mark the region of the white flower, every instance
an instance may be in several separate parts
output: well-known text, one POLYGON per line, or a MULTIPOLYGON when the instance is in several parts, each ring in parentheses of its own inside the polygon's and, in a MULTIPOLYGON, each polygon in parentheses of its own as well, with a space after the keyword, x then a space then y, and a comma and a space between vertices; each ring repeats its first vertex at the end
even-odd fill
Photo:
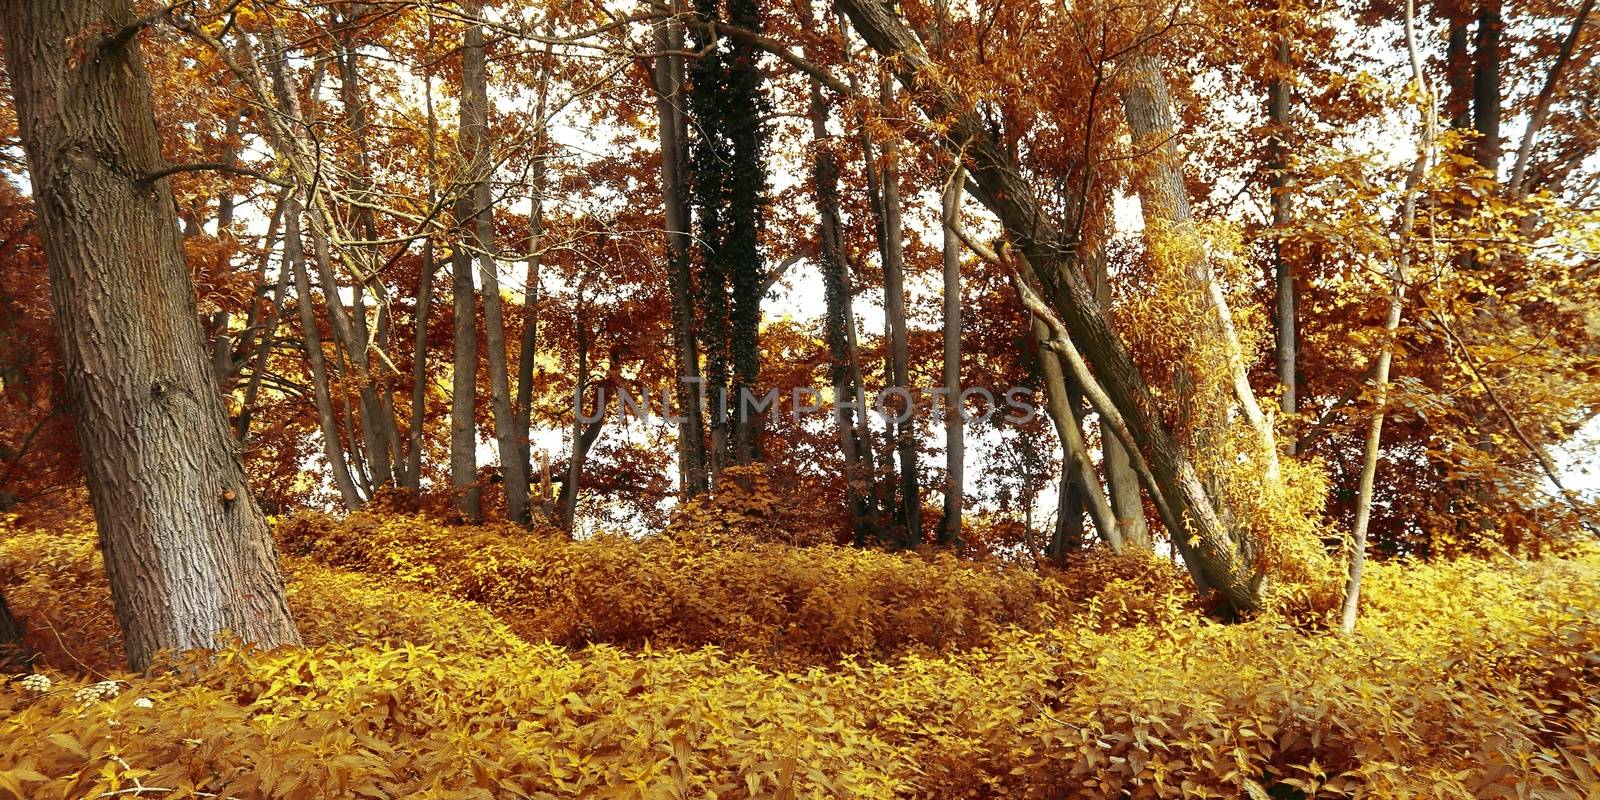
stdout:
POLYGON ((133 701, 133 706, 140 708, 154 708, 154 703, 149 697, 140 697, 133 701))
POLYGON ((25 690, 38 694, 42 694, 48 692, 52 686, 52 682, 47 676, 40 674, 29 674, 18 681, 19 685, 25 690))
POLYGON ((86 704, 114 697, 120 693, 121 689, 118 681, 100 681, 83 687, 74 692, 74 697, 78 702, 86 704))

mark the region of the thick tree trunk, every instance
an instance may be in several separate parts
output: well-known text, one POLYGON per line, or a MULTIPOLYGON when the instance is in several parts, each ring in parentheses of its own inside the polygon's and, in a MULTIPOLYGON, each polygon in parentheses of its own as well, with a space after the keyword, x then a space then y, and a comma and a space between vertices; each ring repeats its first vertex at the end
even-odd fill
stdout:
POLYGON ((725 104, 727 71, 718 50, 720 44, 711 24, 719 17, 716 0, 693 0, 698 24, 691 28, 690 49, 705 53, 689 65, 689 115, 685 131, 696 133, 689 143, 690 162, 688 168, 699 258, 695 260, 699 309, 699 340, 705 363, 704 393, 709 407, 709 483, 716 485, 729 459, 730 421, 729 372, 729 271, 725 243, 731 223, 724 199, 728 191, 727 164, 733 156, 718 134, 725 104))
POLYGON ((142 177, 164 167, 149 88, 138 40, 75 43, 84 31, 121 29, 136 19, 126 0, 41 0, 4 6, 6 54, 49 270, 59 345, 115 607, 131 668, 142 671, 159 649, 213 648, 222 630, 264 646, 299 643, 265 519, 249 490, 208 361, 168 180, 144 181, 142 177))
MULTIPOLYGON (((766 414, 745 406, 746 392, 759 393, 760 344, 759 326, 766 274, 759 242, 764 223, 767 185, 765 166, 766 145, 765 114, 770 105, 765 100, 759 50, 741 39, 728 42, 727 106, 738 111, 724 115, 725 134, 731 145, 727 205, 730 220, 726 245, 730 274, 730 358, 733 371, 733 393, 739 408, 733 422, 734 456, 741 465, 761 460, 760 438, 766 414)), ((730 23, 758 32, 761 24, 760 4, 751 0, 729 0, 728 13, 730 23)))
POLYGON ((973 180, 968 190, 999 218, 1021 251, 1036 264, 1056 314, 1074 336, 1151 468, 1146 490, 1162 496, 1188 535, 1175 537, 1192 569, 1240 611, 1259 607, 1261 585, 1250 564, 1240 557, 1236 535, 1224 526, 1211 497, 1191 463, 1157 413, 1155 400, 1126 347, 1111 329, 1089 285, 1067 256, 1073 249, 1042 213, 1035 195, 1002 149, 990 138, 971 104, 935 80, 938 72, 916 38, 898 17, 871 0, 839 0, 839 4, 865 39, 882 54, 896 56, 897 75, 927 116, 949 122, 940 140, 951 153, 963 153, 973 180))
MULTIPOLYGON (((661 171, 669 290, 671 296, 676 380, 673 390, 679 415, 680 487, 686 499, 708 489, 708 471, 703 413, 697 382, 700 378, 698 346, 695 337, 691 253, 691 226, 688 187, 688 143, 682 99, 683 69, 681 56, 665 55, 656 58, 654 76, 657 99, 659 141, 662 155, 661 171)), ((655 37, 657 49, 665 53, 684 49, 684 34, 674 21, 657 22, 655 37)))
POLYGON ((938 545, 951 546, 960 543, 964 498, 964 473, 965 453, 964 430, 964 409, 960 401, 960 380, 962 311, 961 282, 961 243, 954 229, 960 222, 960 201, 964 191, 965 173, 958 166, 944 191, 942 212, 943 306, 943 379, 946 392, 945 426, 946 440, 946 478, 943 514, 938 533, 938 545))

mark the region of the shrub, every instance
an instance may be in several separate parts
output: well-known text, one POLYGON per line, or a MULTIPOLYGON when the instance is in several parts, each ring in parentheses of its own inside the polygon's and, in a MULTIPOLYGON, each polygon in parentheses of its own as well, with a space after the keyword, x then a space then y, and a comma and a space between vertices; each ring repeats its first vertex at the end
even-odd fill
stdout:
POLYGON ((319 515, 298 516, 277 527, 280 550, 324 563, 377 574, 485 605, 525 638, 572 646, 601 641, 632 649, 644 646, 692 648, 709 645, 752 654, 767 663, 800 666, 831 662, 848 655, 881 658, 910 649, 940 650, 978 646, 1007 625, 1040 630, 1071 606, 1064 584, 1029 571, 955 559, 951 554, 903 555, 826 545, 801 548, 719 532, 711 540, 685 530, 640 541, 610 535, 575 542, 547 534, 509 533, 499 528, 442 527, 425 519, 355 514, 341 521, 319 515))
POLYGON ((1001 632, 986 648, 795 672, 774 672, 715 650, 629 653, 599 645, 579 652, 510 640, 493 655, 429 646, 330 645, 265 653, 239 648, 183 658, 152 677, 126 680, 116 694, 61 675, 43 694, 17 683, 0 690, 0 792, 28 798, 87 797, 160 786, 176 798, 203 792, 238 798, 365 797, 1006 797, 1577 797, 1592 789, 1600 758, 1594 727, 1600 720, 1600 553, 1562 561, 1372 567, 1373 612, 1351 637, 1311 634, 1272 619, 1223 626, 1189 614, 1159 623, 1101 631, 1068 625, 1041 633, 1001 632))
MULTIPOLYGON (((25 627, 25 644, 55 669, 108 676, 125 669, 121 637, 94 532, 86 529, 7 531, 0 527, 0 589, 25 627)), ((323 566, 305 559, 284 559, 288 601, 307 645, 331 643, 430 644, 445 650, 484 653, 498 653, 516 636, 489 611, 475 604, 373 576, 323 566)))

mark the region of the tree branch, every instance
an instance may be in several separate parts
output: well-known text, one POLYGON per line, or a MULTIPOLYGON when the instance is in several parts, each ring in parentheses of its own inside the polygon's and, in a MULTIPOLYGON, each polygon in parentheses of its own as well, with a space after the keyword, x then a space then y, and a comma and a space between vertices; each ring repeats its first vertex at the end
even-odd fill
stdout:
POLYGON ((141 185, 148 185, 175 174, 202 171, 215 171, 252 177, 280 187, 289 188, 292 184, 251 168, 220 162, 200 162, 195 163, 171 165, 140 177, 137 182, 141 185))

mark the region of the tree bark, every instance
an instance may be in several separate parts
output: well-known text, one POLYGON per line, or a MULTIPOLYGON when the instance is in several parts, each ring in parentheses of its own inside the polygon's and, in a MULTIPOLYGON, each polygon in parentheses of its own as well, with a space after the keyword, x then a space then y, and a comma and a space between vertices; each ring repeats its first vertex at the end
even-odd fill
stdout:
POLYGON ((330 475, 347 510, 357 510, 362 504, 362 497, 356 486, 341 440, 339 426, 334 414, 329 376, 312 295, 312 289, 305 261, 300 224, 301 208, 298 196, 292 194, 285 204, 284 268, 293 272, 302 329, 302 338, 313 388, 313 393, 323 444, 324 459, 328 462, 330 475))
MULTIPOLYGON (((809 82, 809 116, 815 152, 812 163, 812 187, 818 213, 818 260, 824 282, 826 309, 824 331, 830 357, 830 379, 834 394, 834 412, 855 542, 859 547, 878 534, 879 521, 873 488, 870 443, 863 441, 855 418, 866 413, 859 376, 859 358, 854 335, 853 289, 850 270, 843 251, 843 228, 839 206, 839 160, 834 148, 838 143, 827 127, 830 110, 821 82, 813 76, 809 82)), ((810 0, 799 0, 801 23, 809 29, 816 24, 810 0)))
POLYGON ((938 545, 943 546, 957 545, 961 540, 964 488, 965 443, 964 438, 964 408, 960 401, 960 382, 962 310, 961 281, 961 243, 954 229, 960 222, 960 201, 964 192, 965 172, 958 166, 944 191, 942 215, 943 303, 943 375, 947 406, 945 410, 946 456, 946 477, 943 514, 938 533, 938 545))
MULTIPOLYGON (((1230 376, 1234 397, 1259 439, 1267 477, 1274 481, 1278 474, 1276 443, 1271 421, 1266 418, 1249 383, 1241 345, 1222 286, 1202 248, 1187 241, 1195 235, 1192 212, 1182 174, 1182 164, 1173 141, 1176 129, 1162 61, 1152 53, 1136 53, 1125 63, 1129 73, 1122 95, 1124 112, 1135 147, 1149 147, 1150 167, 1136 184, 1146 222, 1146 235, 1152 250, 1175 249, 1167 258, 1177 257, 1192 290, 1210 306, 1201 325, 1222 344, 1222 358, 1190 368, 1222 371, 1230 376)), ((1197 379, 1179 380, 1179 401, 1186 417, 1199 417, 1193 422, 1196 448, 1207 448, 1227 424, 1227 405, 1212 398, 1192 395, 1197 379)), ((1208 478, 1219 491, 1220 483, 1216 476, 1208 478)))
MULTIPOLYGON (((914 548, 922 543, 920 493, 915 434, 915 408, 910 393, 906 292, 904 282, 902 205, 900 194, 897 143, 884 142, 880 178, 883 217, 882 242, 886 319, 889 330, 890 387, 907 393, 905 406, 892 426, 899 465, 899 520, 905 527, 905 546, 914 548)), ((885 105, 892 100, 893 89, 889 76, 885 74, 882 94, 885 105)))
MULTIPOLYGON (((253 346, 255 350, 247 362, 253 367, 240 403, 240 413, 235 423, 236 437, 242 444, 247 442, 255 404, 262 382, 267 361, 282 320, 282 312, 287 294, 287 288, 292 279, 292 270, 286 260, 279 265, 279 276, 274 289, 267 321, 262 321, 254 307, 247 321, 247 332, 240 345, 242 352, 246 352, 253 346)), ((282 220, 286 197, 281 195, 274 208, 263 243, 260 274, 264 275, 282 220)))
POLYGON ((299 643, 264 516, 250 493, 211 370, 179 234, 171 183, 141 179, 164 167, 145 66, 137 40, 75 43, 84 31, 122 28, 135 20, 127 0, 41 0, 4 6, 7 58, 49 272, 59 346, 113 599, 130 667, 142 671, 158 650, 215 647, 223 630, 265 647, 299 643))
MULTIPOLYGON (((1127 449, 1102 415, 1100 423, 1104 473, 1107 492, 1116 524, 1126 546, 1146 550, 1152 549, 1145 509, 1140 494, 1139 478, 1127 449)), ((1110 313, 1111 301, 1107 259, 1102 251, 1091 252, 1093 287, 1096 299, 1106 312, 1110 313)))
POLYGON ((474 0, 462 4, 463 12, 473 21, 468 25, 463 56, 461 111, 461 143, 471 163, 468 174, 472 182, 471 191, 463 194, 472 198, 473 223, 470 237, 480 269, 485 345, 490 383, 490 404, 499 457, 508 520, 525 525, 530 522, 528 505, 529 493, 527 469, 511 404, 505 320, 495 254, 490 146, 488 139, 487 79, 480 5, 474 0))
MULTIPOLYGON (((596 409, 586 422, 582 413, 584 396, 590 384, 588 379, 590 340, 588 324, 584 319, 586 308, 581 287, 578 298, 577 341, 578 360, 573 409, 574 418, 571 433, 571 446, 567 466, 567 472, 557 499, 558 525, 570 535, 575 524, 577 503, 583 472, 589 452, 601 433, 607 416, 607 400, 604 394, 605 384, 601 384, 596 394, 596 409)), ((608 366, 608 383, 618 366, 614 356, 608 366)))
MULTIPOLYGON (((410 422, 407 433, 406 459, 401 485, 415 495, 421 492, 422 454, 429 380, 428 371, 429 332, 428 324, 433 302, 434 283, 438 267, 433 237, 424 240, 422 248, 422 263, 414 316, 412 360, 412 388, 410 422)), ((437 165, 437 120, 433 99, 433 75, 429 72, 424 75, 424 92, 427 123, 427 152, 428 198, 430 209, 437 203, 436 169, 437 165)), ((432 42, 431 17, 427 37, 432 42)))
MULTIPOLYGON (((1275 297, 1275 359, 1278 379, 1281 386, 1280 407, 1286 416, 1293 416, 1298 410, 1297 353, 1297 296, 1292 262, 1284 257, 1282 238, 1291 222, 1292 198, 1287 187, 1287 134, 1290 129, 1291 84, 1287 77, 1279 75, 1273 78, 1269 88, 1268 114, 1272 139, 1270 144, 1269 185, 1273 228, 1277 236, 1273 245, 1275 297)), ((1289 48, 1287 38, 1280 34, 1275 44, 1275 67, 1281 71, 1289 68, 1289 48)), ((1294 455, 1294 445, 1290 443, 1290 454, 1294 455)))
MULTIPOLYGON (((1123 538, 1115 516, 1111 509, 1089 456, 1088 447, 1082 435, 1080 417, 1076 409, 1078 402, 1069 388, 1069 381, 1057 354, 1047 347, 1041 347, 1039 354, 1041 375, 1046 391, 1046 411, 1054 426, 1062 449, 1062 472, 1070 480, 1062 482, 1064 487, 1069 483, 1076 487, 1079 504, 1079 539, 1081 543, 1081 516, 1084 510, 1088 511, 1102 540, 1116 553, 1120 554, 1124 548, 1123 538)), ((1043 320, 1035 318, 1030 323, 1032 335, 1041 345, 1051 337, 1043 320)), ((1052 546, 1051 557, 1059 559, 1060 553, 1052 546)), ((1064 511, 1067 497, 1063 495, 1060 499, 1064 511)))
POLYGON ((1473 93, 1473 111, 1474 127, 1480 136, 1475 154, 1478 163, 1491 173, 1496 173, 1501 153, 1500 129, 1502 117, 1501 84, 1501 37, 1503 25, 1500 0, 1484 0, 1479 15, 1475 46, 1473 93))
POLYGON ((1143 449, 1150 468, 1147 490, 1162 495, 1183 524, 1175 538, 1190 567, 1240 611, 1254 610, 1260 606, 1261 581, 1240 553, 1235 533, 1224 526, 1212 498, 1194 468, 1156 412, 1156 403, 1130 352, 1111 329, 1086 280, 1076 270, 1069 256, 1073 249, 1042 212, 1033 190, 1023 179, 1004 151, 989 136, 970 103, 938 82, 938 72, 917 39, 900 19, 872 0, 839 0, 839 4, 868 43, 882 54, 895 56, 896 75, 928 117, 948 122, 939 139, 949 152, 963 154, 973 179, 968 190, 999 218, 1021 251, 1035 263, 1060 321, 1072 332, 1116 408, 1121 412, 1131 438, 1143 449))
MULTIPOLYGON (((477 478, 475 412, 476 408, 478 355, 476 302, 472 272, 475 259, 470 247, 476 238, 477 210, 475 206, 481 198, 474 187, 462 187, 458 192, 455 213, 458 239, 452 254, 454 309, 454 360, 451 423, 451 478, 459 512, 465 520, 476 523, 482 521, 481 490, 477 478)), ((461 82, 460 127, 461 146, 471 161, 466 173, 474 183, 481 180, 482 163, 476 139, 483 134, 481 120, 486 112, 484 95, 477 93, 483 88, 485 68, 482 25, 475 22, 468 25, 465 33, 461 82)), ((468 14, 477 14, 475 5, 468 14)))
POLYGON ((1396 333, 1401 319, 1419 186, 1425 174, 1432 145, 1434 118, 1434 100, 1425 75, 1416 40, 1414 0, 1406 0, 1404 21, 1405 40, 1411 60, 1413 80, 1422 92, 1422 131, 1413 163, 1404 186, 1399 236, 1391 274, 1392 285, 1382 341, 1374 363, 1373 382, 1375 407, 1365 439, 1355 512, 1355 520, 1349 544, 1347 580, 1341 611, 1341 632, 1351 634, 1356 623, 1375 479, 1388 396, 1390 370, 1396 333))
MULTIPOLYGON (((658 55, 653 70, 657 100, 659 141, 662 155, 661 170, 669 292, 671 296, 676 382, 673 390, 679 416, 680 486, 685 498, 693 497, 709 488, 703 414, 697 382, 700 378, 698 345, 695 338, 691 246, 691 226, 688 190, 688 140, 681 100, 684 86, 682 58, 678 55, 658 55)), ((681 27, 671 21, 658 22, 654 32, 657 49, 665 53, 684 49, 684 37, 681 27)))

